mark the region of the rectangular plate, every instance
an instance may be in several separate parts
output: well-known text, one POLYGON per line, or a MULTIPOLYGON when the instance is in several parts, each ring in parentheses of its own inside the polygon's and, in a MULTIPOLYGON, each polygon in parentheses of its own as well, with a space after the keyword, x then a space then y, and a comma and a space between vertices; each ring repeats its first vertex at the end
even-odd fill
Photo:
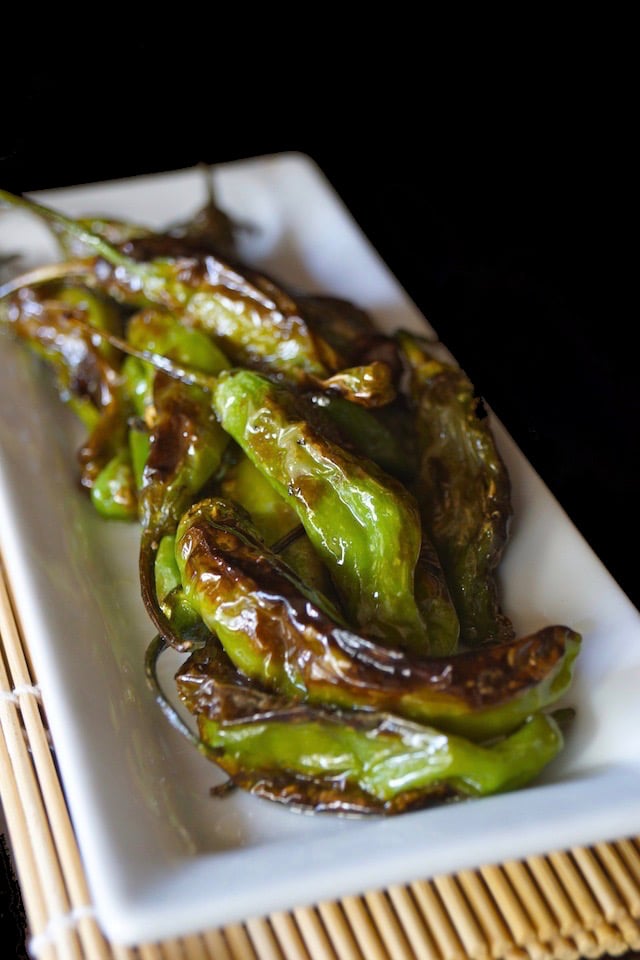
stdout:
MULTIPOLYGON (((505 605, 520 635, 551 623, 567 624, 584 635, 569 703, 578 708, 563 752, 536 784, 517 792, 384 819, 354 820, 302 815, 240 792, 215 800, 208 792, 218 771, 167 724, 145 682, 142 657, 153 632, 140 600, 137 575, 138 527, 101 521, 78 486, 74 453, 82 435, 39 365, 4 332, 0 337, 0 545, 40 684, 65 790, 100 923, 110 940, 128 944, 177 936, 255 916, 480 865, 630 835, 640 831, 640 617, 500 425, 492 421, 512 479, 515 517, 501 576, 505 605)), ((365 238, 319 170, 307 157, 293 153, 226 164, 214 170, 220 203, 233 216, 256 227, 242 234, 243 256, 290 286, 347 297, 370 311, 382 329, 429 330, 425 320, 365 238)), ((205 201, 202 173, 197 169, 41 193, 38 198, 72 215, 103 213, 160 227, 195 212, 205 201)), ((0 254, 18 251, 32 266, 58 258, 47 229, 23 213, 1 213, 0 254)), ((168 684, 178 660, 164 667, 168 684)))

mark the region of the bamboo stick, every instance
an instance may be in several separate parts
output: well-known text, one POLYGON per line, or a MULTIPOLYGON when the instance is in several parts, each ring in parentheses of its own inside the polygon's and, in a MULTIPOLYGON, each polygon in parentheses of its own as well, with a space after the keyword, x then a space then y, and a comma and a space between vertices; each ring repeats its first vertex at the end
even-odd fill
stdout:
POLYGON ((489 865, 482 867, 480 871, 510 930, 516 944, 526 949, 533 960, 551 960, 551 954, 548 948, 540 941, 532 924, 515 891, 509 882, 503 870, 500 866, 489 865))
POLYGON ((374 923, 378 929, 382 940, 392 960, 413 960, 411 949, 385 892, 381 891, 373 891, 366 893, 364 898, 374 923))
POLYGON ((362 955, 357 945, 346 917, 339 903, 332 901, 326 901, 318 904, 318 911, 334 950, 339 960, 362 960, 362 955))
POLYGON ((388 960, 388 954, 381 940, 379 931, 374 924, 367 906, 363 898, 358 896, 347 896, 342 899, 342 904, 354 935, 365 960, 388 960))
POLYGON ((307 950, 312 960, 336 960, 336 956, 327 936, 319 915, 314 908, 304 907, 292 911, 307 950))
POLYGON ((434 884, 428 881, 420 880, 411 884, 411 889, 416 900, 428 925, 436 945, 444 960, 463 960, 466 955, 463 947, 450 922, 434 884))
POLYGON ((246 921, 246 928, 250 939, 252 943, 257 956, 262 960, 283 960, 283 957, 271 928, 267 919, 263 918, 252 918, 246 921))
POLYGON ((284 911, 278 911, 270 915, 271 924, 283 954, 286 960, 310 960, 308 952, 303 942, 292 914, 284 911))
POLYGON ((203 938, 210 957, 216 960, 232 960, 231 954, 228 947, 221 930, 215 929, 210 929, 203 932, 203 938))
POLYGON ((224 928, 225 938, 233 960, 256 960, 256 955, 246 930, 242 924, 235 924, 229 925, 224 928))
POLYGON ((458 875, 458 879, 480 925, 484 931, 488 941, 491 955, 496 960, 505 957, 524 957, 523 951, 517 947, 479 871, 463 870, 458 875))
MULTIPOLYGON (((0 724, 3 731, 21 805, 23 809, 37 870, 40 877, 46 913, 46 925, 36 933, 35 949, 40 952, 48 938, 52 939, 63 960, 82 960, 74 930, 63 922, 71 908, 50 832, 47 818, 16 706, 10 699, 3 698, 0 702, 0 724)), ((11 687, 4 663, 0 660, 0 689, 7 692, 11 687)))
POLYGON ((640 904, 636 902, 636 897, 640 898, 640 854, 634 845, 631 839, 626 838, 615 842, 615 847, 624 861, 633 879, 633 884, 634 898, 630 906, 630 911, 634 917, 640 917, 640 904))
MULTIPOLYGON (((34 937, 42 934, 46 926, 48 914, 23 808, 20 799, 13 769, 3 734, 0 738, 0 801, 2 805, 4 817, 9 831, 14 858, 17 878, 20 886, 28 925, 34 937)), ((55 952, 53 944, 44 946, 40 953, 40 960, 55 960, 54 956, 55 952)))
POLYGON ((440 960, 441 955, 410 890, 406 886, 395 885, 388 888, 389 896, 408 942, 416 956, 429 960, 440 960))
POLYGON ((470 960, 488 960, 490 953, 489 945, 455 877, 442 875, 435 877, 434 882, 444 905, 450 917, 454 920, 457 933, 470 960))
POLYGON ((593 895, 568 852, 557 851, 549 854, 548 858, 582 920, 583 926, 594 935, 602 952, 614 955, 619 955, 627 949, 622 937, 606 920, 593 895))
POLYGON ((75 923, 85 954, 96 960, 107 960, 108 952, 107 945, 92 914, 91 901, 68 811, 52 756, 48 734, 38 700, 27 691, 34 690, 33 677, 24 653, 24 647, 16 613, 4 577, 0 576, 0 634, 3 638, 3 646, 14 691, 25 690, 18 697, 21 715, 48 822, 48 826, 68 896, 70 906, 69 913, 75 923))

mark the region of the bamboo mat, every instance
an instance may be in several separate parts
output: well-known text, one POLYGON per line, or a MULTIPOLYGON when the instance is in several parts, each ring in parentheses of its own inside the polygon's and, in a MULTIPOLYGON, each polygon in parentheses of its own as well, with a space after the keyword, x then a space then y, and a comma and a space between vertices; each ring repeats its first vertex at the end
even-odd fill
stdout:
POLYGON ((621 955, 640 950, 640 836, 568 850, 421 881, 258 918, 180 939, 126 947, 108 942, 99 929, 56 767, 37 684, 5 579, 0 565, 0 796, 28 925, 28 952, 40 960, 464 960, 573 960, 621 955))

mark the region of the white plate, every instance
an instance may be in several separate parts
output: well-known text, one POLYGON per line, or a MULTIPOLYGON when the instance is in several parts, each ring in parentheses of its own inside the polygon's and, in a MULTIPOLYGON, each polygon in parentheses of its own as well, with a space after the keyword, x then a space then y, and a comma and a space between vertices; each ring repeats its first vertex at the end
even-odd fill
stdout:
MULTIPOLYGON (((158 710, 143 676, 143 652, 153 633, 139 597, 137 574, 138 528, 102 522, 76 485, 75 449, 80 436, 75 423, 32 358, 5 335, 0 336, 0 543, 39 680, 65 790, 99 919, 110 940, 129 944, 175 936, 259 915, 492 862, 630 835, 640 831, 640 617, 497 421, 494 426, 513 481, 515 520, 503 571, 504 603, 520 634, 553 622, 570 625, 584 636, 570 701, 578 710, 565 750, 537 784, 517 792, 384 819, 354 820, 305 816, 241 793, 215 800, 208 794, 216 769, 175 732, 158 710)), ((245 255, 291 285, 347 296, 372 312, 382 328, 425 329, 425 320, 375 253, 315 165, 303 155, 287 154, 222 165, 215 171, 221 204, 232 214, 260 228, 244 236, 245 255)), ((201 172, 187 171, 47 192, 39 198, 73 215, 105 212, 157 226, 187 216, 205 201, 201 172)), ((34 264, 56 256, 46 229, 22 213, 1 214, 0 253, 19 250, 34 264)))

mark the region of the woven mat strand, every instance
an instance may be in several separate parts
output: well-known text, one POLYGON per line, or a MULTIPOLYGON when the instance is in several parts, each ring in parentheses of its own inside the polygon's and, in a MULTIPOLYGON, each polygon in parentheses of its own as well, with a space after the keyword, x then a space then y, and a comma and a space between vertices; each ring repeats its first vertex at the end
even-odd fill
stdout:
POLYGON ((96 921, 85 876, 57 771, 39 691, 3 572, 0 565, 0 795, 29 929, 28 953, 39 960, 467 960, 575 960, 640 951, 640 836, 573 849, 391 887, 259 918, 175 940, 126 947, 106 941, 96 921))

